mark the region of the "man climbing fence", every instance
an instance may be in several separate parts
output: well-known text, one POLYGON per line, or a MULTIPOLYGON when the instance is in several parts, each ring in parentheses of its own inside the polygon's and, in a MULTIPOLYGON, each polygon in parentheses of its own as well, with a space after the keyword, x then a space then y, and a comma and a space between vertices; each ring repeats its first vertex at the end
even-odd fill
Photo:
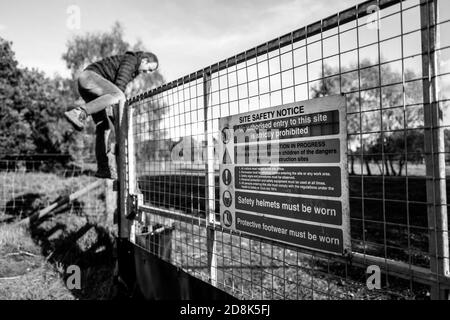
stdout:
POLYGON ((158 68, 158 59, 153 53, 140 51, 136 52, 127 51, 125 54, 112 56, 91 64, 78 76, 78 89, 79 93, 85 102, 85 104, 77 107, 65 112, 65 116, 69 122, 73 125, 76 130, 81 131, 85 126, 87 116, 91 115, 96 125, 96 136, 95 151, 97 163, 97 172, 95 176, 101 178, 117 179, 117 173, 114 164, 114 159, 111 155, 108 144, 108 140, 112 127, 112 114, 110 106, 120 103, 124 103, 126 99, 124 92, 127 84, 133 80, 138 74, 152 72, 158 68))

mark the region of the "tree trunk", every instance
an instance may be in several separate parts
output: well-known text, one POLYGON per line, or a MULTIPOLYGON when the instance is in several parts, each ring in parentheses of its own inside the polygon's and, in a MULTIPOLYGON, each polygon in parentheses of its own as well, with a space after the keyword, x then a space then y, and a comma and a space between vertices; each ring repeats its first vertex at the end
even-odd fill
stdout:
POLYGON ((386 170, 385 174, 386 176, 390 176, 390 173, 388 165, 388 162, 385 158, 384 160, 384 166, 386 170))
POLYGON ((404 161, 403 160, 399 160, 399 169, 398 176, 401 176, 402 174, 402 170, 404 165, 404 161))
POLYGON ((394 176, 398 175, 397 174, 393 165, 393 160, 391 159, 388 160, 390 166, 391 172, 392 175, 394 176))
POLYGON ((372 175, 371 172, 369 164, 369 161, 365 160, 366 169, 367 171, 367 175, 370 176, 372 175))

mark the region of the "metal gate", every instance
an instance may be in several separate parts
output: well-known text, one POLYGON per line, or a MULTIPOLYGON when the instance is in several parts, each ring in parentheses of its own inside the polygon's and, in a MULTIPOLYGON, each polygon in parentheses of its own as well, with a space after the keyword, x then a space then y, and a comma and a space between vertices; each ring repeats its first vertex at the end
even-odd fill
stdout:
POLYGON ((120 236, 197 278, 242 299, 312 299, 447 298, 450 285, 447 210, 447 182, 450 145, 450 38, 442 36, 450 31, 450 5, 444 0, 368 1, 280 37, 133 98, 116 110, 119 152, 120 236), (339 93, 344 94, 347 100, 349 190, 350 198, 352 254, 341 258, 225 230, 220 227, 218 180, 219 160, 217 155, 218 123, 221 117, 339 93), (367 268, 370 264, 380 268, 382 275, 381 289, 371 289, 366 286, 367 268))

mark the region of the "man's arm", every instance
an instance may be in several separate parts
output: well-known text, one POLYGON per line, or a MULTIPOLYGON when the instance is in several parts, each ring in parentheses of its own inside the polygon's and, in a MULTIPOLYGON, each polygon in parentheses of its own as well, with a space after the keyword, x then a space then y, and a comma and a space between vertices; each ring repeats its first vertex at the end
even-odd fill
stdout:
POLYGON ((118 88, 123 92, 124 92, 127 85, 133 78, 133 76, 135 72, 138 61, 137 57, 131 54, 125 54, 121 62, 118 70, 116 74, 115 83, 118 88))

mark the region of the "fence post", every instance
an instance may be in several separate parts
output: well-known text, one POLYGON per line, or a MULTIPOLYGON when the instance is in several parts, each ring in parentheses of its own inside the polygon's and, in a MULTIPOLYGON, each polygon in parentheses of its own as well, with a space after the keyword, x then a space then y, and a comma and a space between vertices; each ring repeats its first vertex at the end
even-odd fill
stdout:
POLYGON ((117 209, 117 194, 113 189, 113 181, 109 179, 105 179, 104 182, 105 205, 105 214, 104 223, 109 227, 113 225, 114 218, 116 207, 117 209))
POLYGON ((448 223, 447 212, 445 161, 444 134, 441 121, 442 115, 438 99, 438 88, 436 79, 437 55, 435 51, 437 38, 437 0, 421 0, 420 8, 421 12, 422 71, 423 75, 424 129, 424 141, 426 172, 427 208, 428 214, 430 269, 436 276, 436 282, 431 288, 431 299, 449 299, 449 292, 440 287, 440 277, 450 277, 449 258, 448 223))
MULTIPOLYGON (((136 171, 136 161, 135 144, 135 140, 133 126, 133 110, 127 103, 126 107, 127 123, 127 148, 128 182, 127 186, 128 190, 127 197, 135 196, 135 201, 131 201, 129 197, 128 202, 128 214, 137 209, 131 206, 138 206, 143 205, 143 199, 142 195, 138 196, 141 193, 139 189, 137 184, 136 171)), ((129 238, 132 243, 135 243, 135 235, 136 221, 133 217, 132 221, 126 219, 129 227, 129 238)))
POLYGON ((119 238, 123 238, 128 239, 129 235, 129 223, 127 218, 128 212, 128 202, 129 204, 127 185, 127 147, 126 143, 128 136, 128 109, 125 102, 120 103, 115 105, 113 109, 114 111, 114 120, 116 143, 116 158, 118 179, 117 184, 118 189, 117 196, 118 220, 118 229, 119 238))
POLYGON ((208 114, 208 109, 210 97, 211 83, 211 74, 205 72, 203 75, 203 94, 204 116, 205 145, 206 151, 202 154, 206 154, 205 165, 205 207, 206 219, 208 220, 206 232, 207 232, 207 256, 209 269, 210 283, 215 287, 217 283, 217 258, 216 235, 214 227, 215 225, 215 181, 214 158, 214 143, 212 133, 212 128, 208 114))

